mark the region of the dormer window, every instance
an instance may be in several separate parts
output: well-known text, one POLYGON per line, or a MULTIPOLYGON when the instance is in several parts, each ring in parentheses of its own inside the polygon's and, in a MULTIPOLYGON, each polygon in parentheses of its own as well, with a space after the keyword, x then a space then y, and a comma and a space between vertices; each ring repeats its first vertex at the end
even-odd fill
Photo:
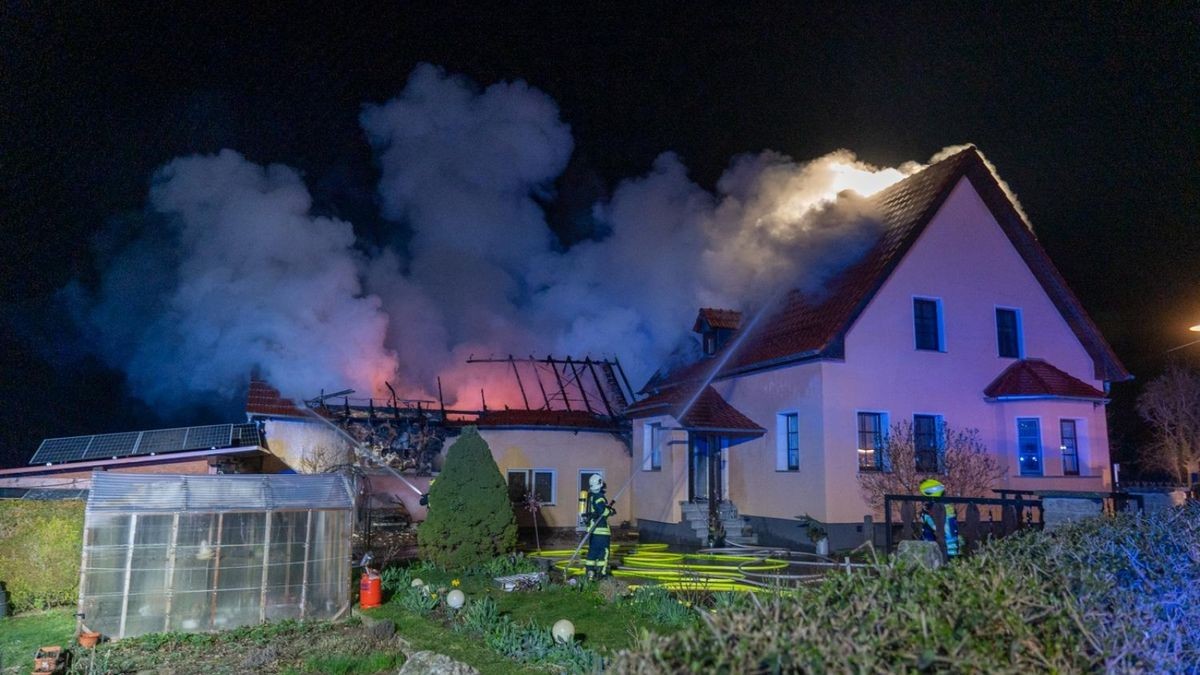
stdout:
POLYGON ((727 343, 740 326, 741 312, 723 309, 701 308, 693 327, 693 331, 700 334, 703 352, 707 356, 713 356, 727 343))

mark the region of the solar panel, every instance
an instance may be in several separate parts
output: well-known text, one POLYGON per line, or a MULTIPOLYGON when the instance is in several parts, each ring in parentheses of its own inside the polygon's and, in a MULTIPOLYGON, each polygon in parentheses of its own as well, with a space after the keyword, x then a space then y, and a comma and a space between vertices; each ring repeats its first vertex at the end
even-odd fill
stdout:
POLYGON ((141 432, 141 439, 133 454, 140 455, 155 454, 183 450, 188 428, 174 428, 148 431, 141 432))
POLYGON ((229 447, 232 437, 232 424, 189 427, 183 449, 200 449, 214 447, 229 447))
POLYGON ((243 424, 233 425, 233 430, 231 444, 235 446, 261 445, 261 440, 257 425, 252 423, 248 424, 243 424))
POLYGON ((133 453, 139 436, 139 432, 124 432, 118 433, 104 434, 93 436, 90 444, 81 459, 94 459, 127 456, 133 453))
POLYGON ((259 430, 255 424, 224 424, 192 427, 152 430, 140 432, 125 432, 85 436, 47 439, 43 441, 31 459, 30 464, 55 464, 78 461, 165 453, 237 446, 252 446, 260 444, 259 430))
POLYGON ((58 463, 69 461, 75 461, 82 458, 92 440, 92 436, 73 437, 45 439, 41 444, 31 459, 30 464, 58 463))

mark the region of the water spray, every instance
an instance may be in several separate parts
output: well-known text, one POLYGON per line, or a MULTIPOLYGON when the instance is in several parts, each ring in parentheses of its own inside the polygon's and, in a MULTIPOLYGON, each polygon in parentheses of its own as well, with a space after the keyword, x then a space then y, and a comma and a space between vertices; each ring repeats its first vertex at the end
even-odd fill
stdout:
POLYGON ((381 461, 360 442, 345 430, 308 407, 300 408, 318 420, 327 425, 349 441, 356 451, 356 455, 371 462, 379 468, 383 469, 398 479, 420 496, 426 494, 405 478, 401 473, 386 463, 381 461))

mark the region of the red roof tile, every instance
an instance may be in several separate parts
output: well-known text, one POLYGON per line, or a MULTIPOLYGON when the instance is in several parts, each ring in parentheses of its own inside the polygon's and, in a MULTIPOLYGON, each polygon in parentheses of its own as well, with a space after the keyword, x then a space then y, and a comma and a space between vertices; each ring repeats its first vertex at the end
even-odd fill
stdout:
POLYGON ((1100 390, 1040 359, 1026 359, 1015 362, 1006 368, 983 392, 988 399, 1000 399, 1010 397, 1059 397, 1104 400, 1105 396, 1100 390))
POLYGON ((514 427, 538 427, 582 429, 596 429, 610 431, 619 428, 619 423, 613 419, 584 411, 544 410, 505 409, 507 410, 491 410, 481 413, 476 420, 462 421, 463 425, 473 425, 483 428, 514 427))
POLYGON ((706 386, 695 399, 687 411, 680 409, 687 404, 688 392, 685 387, 673 387, 661 393, 638 402, 626 409, 626 415, 633 418, 668 414, 676 418, 685 429, 699 431, 716 431, 761 434, 766 430, 725 401, 711 386, 706 386))
POLYGON ((252 414, 279 416, 308 417, 309 415, 292 401, 282 397, 280 391, 260 380, 251 380, 247 399, 246 412, 252 414))
POLYGON ((832 279, 821 297, 811 297, 793 289, 768 308, 760 326, 753 317, 743 326, 743 337, 731 340, 714 356, 651 379, 643 391, 652 391, 686 382, 708 379, 714 368, 719 368, 718 379, 813 357, 843 358, 842 339, 962 178, 968 178, 1002 228, 1094 361, 1097 380, 1124 381, 1131 377, 1069 289, 975 147, 969 147, 869 197, 885 227, 882 236, 864 256, 832 279))
POLYGON ((737 330, 741 324, 742 315, 740 311, 725 309, 701 308, 693 327, 693 332, 703 332, 705 322, 711 329, 718 329, 737 330))

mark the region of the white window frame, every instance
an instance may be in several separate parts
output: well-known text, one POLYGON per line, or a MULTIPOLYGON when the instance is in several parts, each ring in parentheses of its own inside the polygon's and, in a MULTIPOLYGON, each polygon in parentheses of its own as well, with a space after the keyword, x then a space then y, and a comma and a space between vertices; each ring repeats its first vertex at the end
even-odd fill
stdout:
POLYGON ((1023 416, 1014 418, 1016 446, 1016 473, 1017 477, 1042 477, 1046 476, 1045 464, 1045 457, 1044 428, 1041 416, 1023 416), (1023 473, 1021 465, 1021 447, 1020 424, 1022 420, 1032 420, 1037 422, 1038 428, 1038 457, 1039 473, 1035 474, 1031 473, 1023 473))
POLYGON ((993 316, 994 330, 997 342, 997 352, 998 358, 1007 358, 1024 359, 1026 354, 1025 345, 1022 310, 1018 307, 1001 305, 995 305, 993 311, 993 316), (1017 356, 1013 357, 999 356, 999 330, 997 310, 1014 311, 1016 322, 1017 356))
POLYGON ((934 352, 945 353, 947 350, 947 339, 945 327, 945 316, 943 300, 939 297, 920 295, 913 295, 910 304, 910 325, 913 329, 913 334, 914 342, 912 343, 915 351, 924 352, 934 352), (915 320, 915 300, 929 301, 935 303, 937 319, 938 343, 936 351, 917 347, 917 340, 915 320))
POLYGON ((661 471, 662 465, 662 455, 664 434, 665 430, 660 422, 648 423, 643 423, 643 446, 642 471, 661 471), (653 463, 655 450, 658 454, 658 466, 653 463))
POLYGON ((553 506, 557 505, 557 491, 558 485, 556 469, 545 467, 526 468, 520 467, 513 467, 506 470, 505 475, 505 484, 508 485, 508 475, 515 473, 524 473, 526 481, 526 490, 536 490, 535 481, 537 473, 548 473, 551 477, 551 501, 541 501, 542 506, 553 506))
POLYGON ((798 472, 802 463, 799 440, 799 411, 794 409, 779 411, 776 416, 776 439, 775 468, 776 472, 793 473, 798 472), (789 417, 795 417, 797 425, 797 465, 794 469, 788 467, 787 446, 787 422, 789 417))
POLYGON ((880 451, 884 453, 880 463, 882 468, 876 469, 869 469, 868 472, 891 472, 891 461, 886 455, 886 448, 890 431, 890 412, 876 409, 856 409, 854 415, 853 435, 854 441, 853 446, 855 450, 855 471, 860 473, 863 471, 859 457, 859 435, 858 419, 860 414, 875 414, 880 415, 881 443, 882 447, 880 451))

